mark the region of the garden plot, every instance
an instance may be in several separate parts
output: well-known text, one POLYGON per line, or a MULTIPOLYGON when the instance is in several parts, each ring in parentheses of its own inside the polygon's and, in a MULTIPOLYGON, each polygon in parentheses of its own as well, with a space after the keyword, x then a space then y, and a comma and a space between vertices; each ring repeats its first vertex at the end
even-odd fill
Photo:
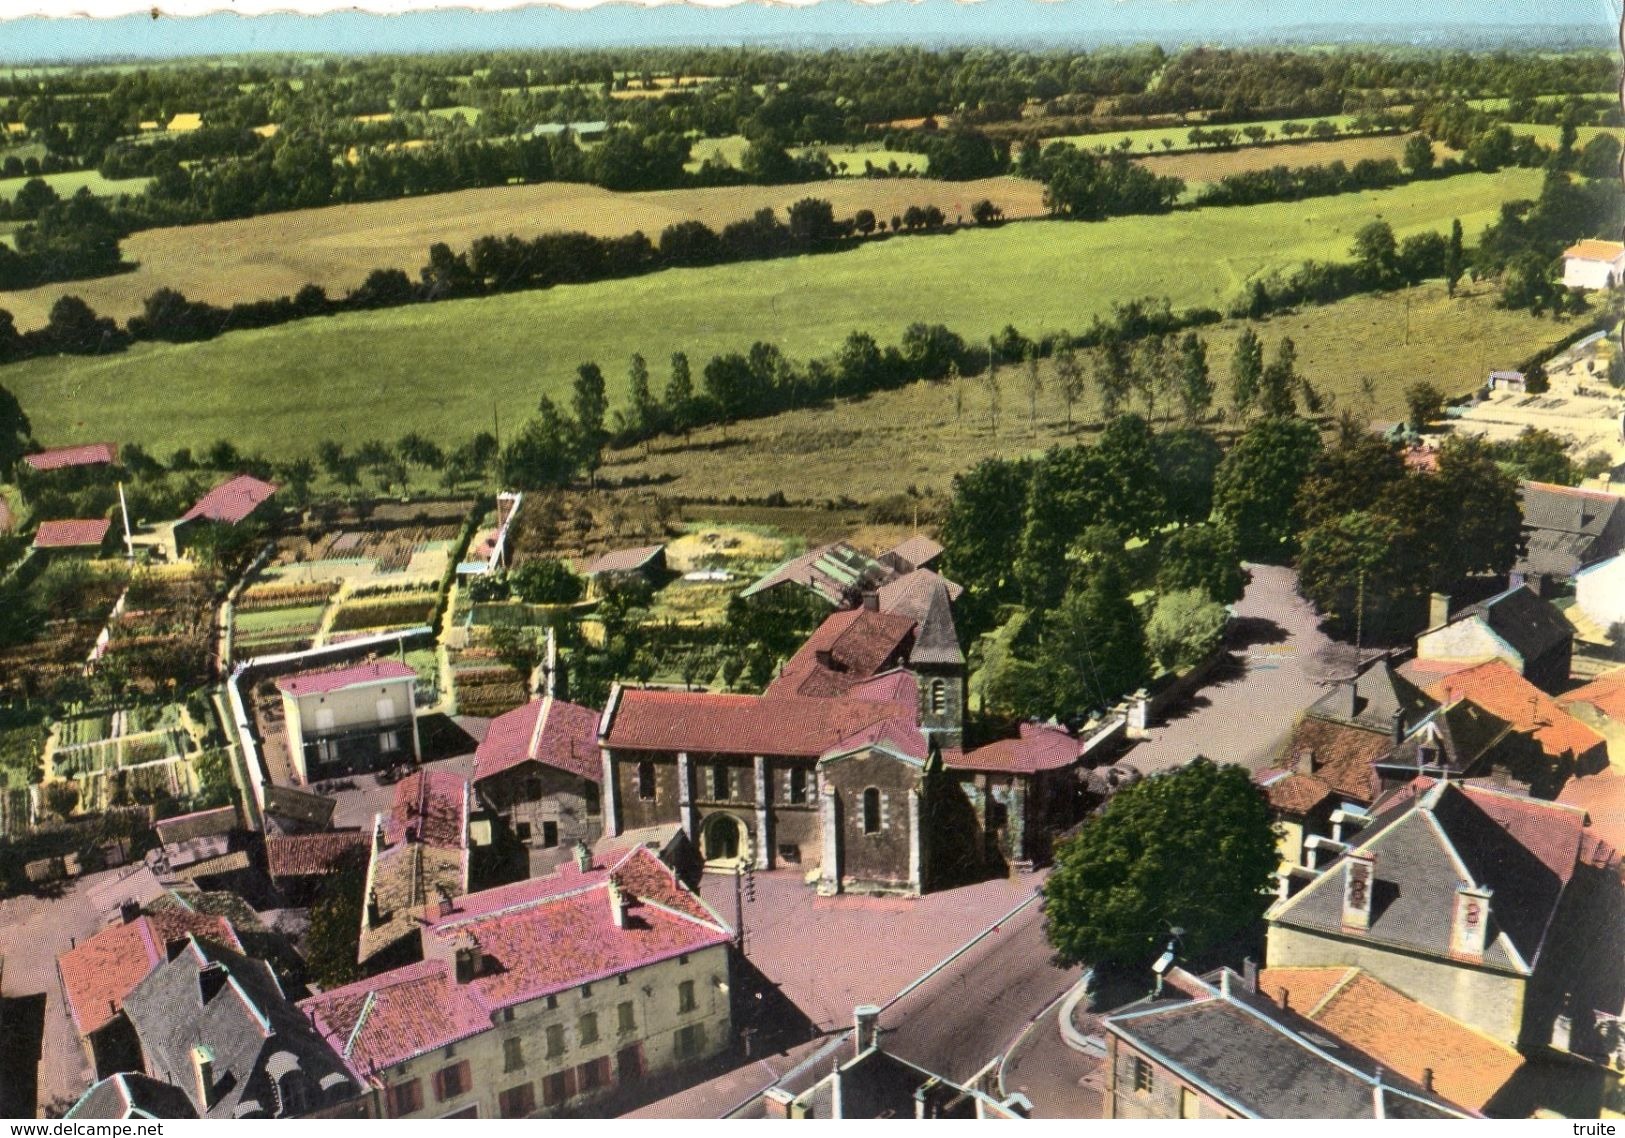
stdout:
MULTIPOLYGON (((189 689, 209 674, 214 642, 215 612, 215 590, 207 579, 189 573, 157 573, 143 571, 132 578, 122 604, 108 625, 108 641, 97 667, 115 667, 131 690, 147 695, 189 689)), ((122 730, 133 730, 127 723, 122 730)))
POLYGON ((782 535, 767 527, 748 527, 699 521, 686 526, 686 532, 667 545, 667 565, 678 576, 655 594, 650 607, 650 620, 693 626, 722 623, 730 600, 755 580, 785 560, 803 551, 805 542, 782 535))

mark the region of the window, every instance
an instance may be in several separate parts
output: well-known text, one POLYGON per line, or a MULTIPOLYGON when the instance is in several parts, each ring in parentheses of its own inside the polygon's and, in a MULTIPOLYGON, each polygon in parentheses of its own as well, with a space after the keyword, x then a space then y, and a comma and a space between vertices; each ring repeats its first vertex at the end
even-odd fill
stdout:
POLYGON ((565 1030, 563 1026, 554 1024, 547 1027, 545 1035, 546 1043, 546 1057, 550 1059, 562 1056, 565 1052, 565 1030))
POLYGON ((580 1045, 585 1046, 597 1042, 598 1036, 597 1013, 586 1013, 581 1016, 578 1022, 578 1039, 580 1045))
POLYGON ((444 1102, 467 1092, 471 1085, 469 1061, 466 1060, 443 1068, 435 1075, 436 1095, 437 1101, 444 1102))
POLYGON ((423 1106, 419 1079, 415 1079, 389 1087, 387 1093, 387 1110, 390 1117, 401 1117, 418 1111, 423 1106))
POLYGON ((643 1073, 643 1063, 642 1044, 635 1043, 621 1049, 617 1054, 617 1078, 623 1084, 640 1078, 643 1073))
POLYGON ((573 1072, 560 1072, 546 1076, 543 1080, 543 1105, 552 1106, 565 1102, 572 1094, 573 1072))
POLYGON ((528 1082, 499 1093, 499 1113, 502 1118, 523 1118, 533 1113, 535 1108, 533 1084, 528 1082))
POLYGON ((1137 1093, 1150 1094, 1154 1087, 1154 1068, 1143 1058, 1135 1057, 1133 1076, 1134 1089, 1137 1093))
POLYGON ((704 1024, 691 1024, 679 1029, 675 1037, 675 1051, 679 1059, 691 1058, 701 1053, 705 1045, 704 1024))
POLYGON ((547 996, 545 1000, 545 1007, 549 1010, 556 1010, 558 1006, 557 997, 555 993, 547 996))
POLYGON ((803 804, 807 801, 806 769, 798 767, 790 770, 789 801, 794 804, 803 804))
POLYGON ((540 778, 527 778, 525 785, 525 800, 532 802, 539 801, 543 796, 543 785, 540 778))
POLYGON ((712 767, 712 785, 713 799, 720 801, 728 800, 730 796, 730 784, 728 768, 719 764, 712 767))
POLYGON ((632 1002, 628 1001, 618 1004, 617 1011, 618 1020, 617 1029, 619 1034, 629 1033, 636 1030, 635 1008, 632 1002))
POLYGON ((933 682, 931 689, 931 710, 934 715, 940 716, 946 712, 946 683, 940 679, 933 682))
POLYGON ((689 957, 687 953, 679 955, 679 965, 687 965, 689 961, 689 957))
POLYGON ((627 986, 629 983, 629 974, 624 973, 617 975, 617 982, 619 986, 627 986))
POLYGON ((507 1023, 512 1023, 515 1017, 515 1010, 511 1007, 503 1008, 502 1018, 502 1022, 507 1023))
POLYGON ((391 754, 400 750, 399 733, 393 730, 379 733, 379 750, 385 754, 391 754))
POLYGON ((520 1069, 524 1066, 523 1041, 521 1037, 512 1037, 504 1040, 504 1072, 510 1072, 520 1069))
POLYGON ((870 787, 864 790, 862 800, 862 825, 864 834, 877 834, 881 828, 881 797, 878 788, 870 787))
POLYGON ((606 1056, 579 1065, 576 1070, 578 1088, 583 1093, 594 1091, 609 1084, 610 1080, 610 1058, 606 1056))
POLYGON ((589 983, 583 985, 581 989, 581 998, 585 1000, 591 998, 593 990, 592 985, 589 983))
POLYGON ((679 1013, 692 1012, 697 1006, 695 995, 695 982, 691 980, 680 981, 678 992, 679 996, 679 1013))
POLYGON ((516 825, 516 833, 517 837, 521 842, 528 843, 532 837, 532 828, 530 822, 518 822, 516 825))
POLYGON ((558 823, 554 821, 543 821, 542 826, 542 844, 544 848, 556 848, 559 842, 558 829, 558 823))
POLYGON ((1190 1087, 1182 1087, 1180 1093, 1180 1119, 1195 1119, 1199 1117, 1199 1102, 1196 1094, 1190 1087))
POLYGON ((584 785, 584 799, 586 813, 590 816, 596 816, 601 814, 601 787, 595 782, 587 781, 584 785))
POLYGON ((645 760, 640 762, 637 769, 637 794, 640 799, 653 801, 656 797, 655 766, 653 762, 645 760))

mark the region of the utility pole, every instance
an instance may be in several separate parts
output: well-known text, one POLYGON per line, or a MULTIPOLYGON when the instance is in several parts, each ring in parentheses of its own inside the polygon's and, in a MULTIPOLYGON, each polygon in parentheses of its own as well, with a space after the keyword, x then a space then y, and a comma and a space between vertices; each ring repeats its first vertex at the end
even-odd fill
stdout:
POLYGON ((1357 656, 1356 663, 1356 669, 1363 646, 1363 621, 1365 578, 1365 570, 1362 565, 1358 575, 1357 590, 1356 645, 1357 656))

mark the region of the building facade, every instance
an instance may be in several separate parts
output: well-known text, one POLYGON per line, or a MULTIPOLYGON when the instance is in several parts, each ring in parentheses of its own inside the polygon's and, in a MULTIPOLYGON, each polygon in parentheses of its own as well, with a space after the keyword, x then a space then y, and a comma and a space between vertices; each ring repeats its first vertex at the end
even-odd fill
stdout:
POLYGON ((474 789, 482 804, 497 815, 527 852, 531 877, 547 873, 564 860, 575 843, 595 844, 603 834, 602 762, 596 735, 601 713, 548 695, 496 718, 476 750, 474 789))
POLYGON ((400 760, 419 760, 421 753, 415 710, 416 671, 397 659, 382 659, 325 671, 306 672, 280 677, 274 682, 282 697, 289 755, 297 778, 306 783, 352 771, 377 769, 400 760))

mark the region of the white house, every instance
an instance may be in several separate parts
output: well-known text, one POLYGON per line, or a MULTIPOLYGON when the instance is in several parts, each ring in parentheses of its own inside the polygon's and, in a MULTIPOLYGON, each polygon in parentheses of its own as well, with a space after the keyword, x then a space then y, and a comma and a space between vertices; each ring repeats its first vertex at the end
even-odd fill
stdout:
POLYGON ((326 671, 304 672, 278 678, 275 683, 282 697, 289 752, 296 771, 305 782, 356 769, 370 769, 404 757, 419 758, 420 752, 414 705, 416 672, 402 661, 386 658, 326 671))
POLYGON ((1620 554, 1582 569, 1574 575, 1577 605, 1589 618, 1605 629, 1610 630, 1625 623, 1625 554, 1620 554))
POLYGON ((1564 251, 1564 286, 1588 289, 1604 289, 1618 287, 1625 279, 1625 243, 1588 239, 1579 242, 1564 251))

